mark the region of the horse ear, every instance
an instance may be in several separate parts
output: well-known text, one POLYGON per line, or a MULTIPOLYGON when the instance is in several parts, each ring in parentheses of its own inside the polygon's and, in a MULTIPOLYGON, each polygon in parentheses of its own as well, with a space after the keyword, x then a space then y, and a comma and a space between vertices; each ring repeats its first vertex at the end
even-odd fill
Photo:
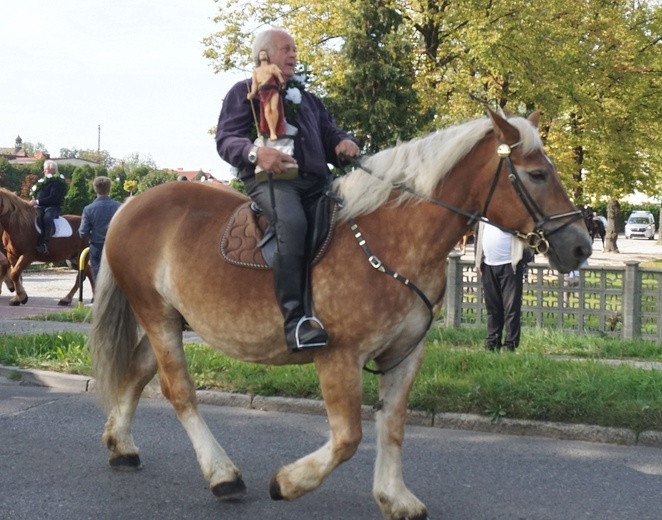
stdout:
POLYGON ((535 128, 538 128, 539 124, 540 110, 536 110, 536 111, 530 114, 527 119, 528 119, 535 128))
POLYGON ((513 144, 519 141, 520 133, 515 127, 508 123, 506 119, 488 108, 488 114, 492 122, 494 130, 498 138, 504 143, 509 144, 513 144))

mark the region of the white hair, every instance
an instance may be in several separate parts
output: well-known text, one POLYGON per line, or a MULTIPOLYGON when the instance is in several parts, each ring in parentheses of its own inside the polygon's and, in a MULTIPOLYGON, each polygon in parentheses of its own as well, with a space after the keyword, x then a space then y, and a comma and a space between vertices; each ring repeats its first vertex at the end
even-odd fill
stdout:
POLYGON ((252 47, 252 53, 255 64, 260 66, 259 54, 261 50, 266 50, 268 55, 274 50, 273 45, 273 36, 277 33, 284 33, 289 34, 284 28, 271 28, 259 32, 255 37, 252 47))
POLYGON ((43 165, 44 169, 50 168, 53 167, 56 173, 58 170, 58 165, 55 161, 51 160, 46 160, 43 165))

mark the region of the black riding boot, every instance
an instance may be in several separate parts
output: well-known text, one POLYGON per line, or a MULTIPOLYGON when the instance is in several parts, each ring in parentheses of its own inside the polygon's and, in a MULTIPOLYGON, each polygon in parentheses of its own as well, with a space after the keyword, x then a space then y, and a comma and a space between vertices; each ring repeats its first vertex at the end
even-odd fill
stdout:
POLYGON ((36 249, 37 253, 42 254, 48 254, 49 250, 48 246, 50 238, 51 238, 54 232, 53 227, 48 227, 43 230, 38 242, 36 249))
POLYGON ((306 316, 304 301, 305 292, 304 275, 305 264, 303 256, 297 255, 284 255, 276 254, 273 266, 275 292, 282 313, 284 317, 284 329, 288 350, 292 352, 298 352, 309 349, 326 346, 328 339, 328 335, 317 318, 306 316))

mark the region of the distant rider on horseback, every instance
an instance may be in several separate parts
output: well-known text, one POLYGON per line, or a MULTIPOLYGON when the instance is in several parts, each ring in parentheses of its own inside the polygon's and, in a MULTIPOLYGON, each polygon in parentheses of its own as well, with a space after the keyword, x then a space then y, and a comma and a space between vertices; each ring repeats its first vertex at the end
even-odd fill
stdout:
POLYGON ((48 254, 49 250, 49 241, 55 231, 54 220, 59 217, 67 186, 63 175, 58 174, 58 168, 57 163, 51 160, 47 160, 44 164, 44 177, 37 182, 32 188, 33 194, 33 200, 30 202, 32 206, 36 206, 39 214, 38 222, 41 230, 41 235, 36 250, 39 254, 48 254))

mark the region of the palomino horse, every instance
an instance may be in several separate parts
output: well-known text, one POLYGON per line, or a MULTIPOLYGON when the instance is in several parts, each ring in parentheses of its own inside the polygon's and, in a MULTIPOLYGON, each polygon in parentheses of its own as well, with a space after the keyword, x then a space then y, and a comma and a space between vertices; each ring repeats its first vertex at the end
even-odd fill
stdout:
POLYGON ((108 415, 103 439, 110 452, 110 466, 122 470, 141 467, 139 452, 133 440, 131 424, 143 388, 159 370, 161 387, 191 440, 202 471, 213 493, 221 499, 235 499, 246 493, 241 473, 218 443, 200 415, 183 348, 182 325, 184 320, 209 344, 235 359, 272 365, 315 363, 331 431, 329 442, 316 451, 279 469, 272 478, 269 491, 273 499, 294 500, 319 487, 334 468, 354 455, 362 437, 361 410, 363 367, 374 360, 380 377, 379 404, 376 414, 377 446, 373 496, 386 519, 427 519, 427 508, 407 488, 403 480, 401 454, 409 393, 423 360, 426 333, 445 289, 446 257, 469 226, 467 217, 486 218, 533 244, 546 253, 552 266, 562 272, 574 270, 591 254, 591 244, 580 213, 566 195, 553 164, 545 154, 537 130, 538 114, 506 120, 490 111, 490 116, 404 143, 365 159, 362 167, 335 181, 332 189, 345 200, 331 245, 312 271, 313 296, 316 314, 326 326, 331 340, 326 348, 289 355, 282 332, 283 319, 276 302, 271 271, 250 269, 230 264, 219 255, 219 237, 233 211, 247 199, 233 190, 196 183, 168 183, 149 190, 125 204, 110 224, 101 265, 90 344, 95 368, 97 392, 108 415))
MULTIPOLYGON (((38 211, 27 202, 8 190, 0 187, 0 224, 5 230, 3 240, 8 260, 11 267, 10 278, 16 293, 9 301, 10 305, 17 306, 28 302, 28 296, 22 284, 21 274, 33 261, 54 262, 69 260, 78 268, 79 255, 88 245, 87 240, 80 239, 77 232, 80 225, 81 217, 74 215, 63 216, 71 224, 72 232, 71 237, 51 238, 48 254, 38 254, 35 249, 40 236, 35 227, 35 221, 38 211)), ((78 275, 73 288, 58 304, 63 305, 69 305, 79 286, 78 275)), ((91 268, 88 263, 85 267, 84 274, 90 281, 91 287, 94 292, 94 282, 91 268)))

